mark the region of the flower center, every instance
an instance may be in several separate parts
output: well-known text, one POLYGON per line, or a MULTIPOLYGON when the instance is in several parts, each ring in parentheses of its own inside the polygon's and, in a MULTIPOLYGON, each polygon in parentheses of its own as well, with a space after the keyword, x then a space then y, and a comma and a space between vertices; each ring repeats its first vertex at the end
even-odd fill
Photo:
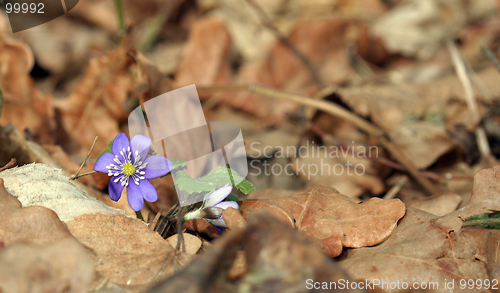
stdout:
POLYGON ((131 176, 135 174, 136 169, 134 165, 131 164, 133 163, 127 162, 126 163, 122 165, 124 166, 122 167, 123 173, 124 175, 131 176))
POLYGON ((139 186, 139 180, 144 180, 145 171, 144 170, 148 163, 141 161, 141 157, 137 151, 133 154, 129 146, 126 150, 124 147, 119 156, 116 154, 113 160, 117 165, 113 164, 106 166, 108 170, 108 176, 115 176, 114 182, 117 183, 118 181, 124 186, 128 186, 129 182, 129 179, 132 179, 135 184, 139 186), (132 153, 134 157, 132 161, 132 153))

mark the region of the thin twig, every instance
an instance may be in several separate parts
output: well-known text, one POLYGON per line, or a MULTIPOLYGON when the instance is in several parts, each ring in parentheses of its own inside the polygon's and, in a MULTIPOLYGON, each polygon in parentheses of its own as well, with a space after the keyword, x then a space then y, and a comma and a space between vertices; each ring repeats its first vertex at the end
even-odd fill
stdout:
POLYGON ((182 227, 183 209, 182 207, 179 207, 177 225, 178 240, 176 249, 178 250, 183 249, 180 251, 184 252, 186 251, 185 246, 183 235, 182 227))
POLYGON ((156 215, 150 224, 150 229, 154 231, 157 225, 158 225, 158 221, 160 218, 162 213, 162 209, 160 209, 160 210, 156 215))
POLYGON ((253 84, 239 84, 237 85, 223 85, 203 86, 197 87, 198 91, 201 95, 208 94, 219 91, 234 90, 245 90, 271 98, 282 100, 292 101, 302 105, 315 108, 350 122, 376 139, 386 150, 390 152, 395 159, 402 164, 421 186, 430 193, 433 194, 440 192, 440 189, 423 176, 415 165, 406 156, 402 151, 387 138, 385 133, 377 127, 362 118, 331 102, 320 100, 315 100, 308 97, 284 92, 265 86, 253 84))
POLYGON ((99 172, 97 171, 93 170, 91 171, 79 174, 73 178, 70 178, 70 180, 75 180, 84 176, 93 174, 99 172))
POLYGON ((16 163, 16 159, 14 158, 12 158, 6 165, 0 168, 0 172, 5 170, 11 167, 16 163))
POLYGON ((258 14, 264 26, 271 30, 279 40, 281 42, 294 54, 296 55, 310 73, 316 83, 322 87, 326 87, 326 83, 325 83, 317 72, 314 66, 305 55, 300 52, 288 39, 286 36, 285 36, 274 26, 269 18, 263 10, 255 0, 247 0, 245 1, 254 8, 258 14))
MULTIPOLYGON (((81 177, 85 175, 82 174, 81 176, 78 176, 79 173, 82 169, 90 155, 94 148, 97 140, 98 138, 98 136, 96 136, 90 149, 76 173, 70 177, 70 180, 73 180, 77 178, 77 177, 81 177)), ((89 174, 84 174, 87 175, 89 174)), ((88 171, 87 173, 89 173, 88 171)))
POLYGON ((386 199, 391 199, 395 197, 408 181, 408 177, 404 175, 403 175, 389 191, 387 192, 383 198, 386 199))
POLYGON ((500 218, 485 218, 483 219, 473 219, 464 221, 463 226, 464 227, 476 226, 491 225, 500 225, 500 218))
POLYGON ((462 59, 458 50, 454 43, 449 39, 447 43, 452 60, 456 73, 464 89, 466 102, 472 119, 472 126, 475 130, 476 138, 479 150, 482 158, 488 160, 486 161, 491 161, 492 157, 491 152, 485 132, 483 128, 477 124, 480 124, 481 118, 478 108, 476 99, 471 82, 467 74, 465 63, 462 59))

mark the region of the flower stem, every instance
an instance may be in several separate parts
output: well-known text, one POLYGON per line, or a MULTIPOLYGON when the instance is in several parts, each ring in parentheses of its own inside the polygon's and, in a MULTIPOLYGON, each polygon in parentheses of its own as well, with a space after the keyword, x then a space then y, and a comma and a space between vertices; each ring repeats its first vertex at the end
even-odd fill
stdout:
POLYGON ((125 34, 125 25, 123 9, 121 0, 114 0, 114 2, 117 14, 119 26, 119 36, 120 44, 123 39, 125 34))
POLYGON ((144 221, 144 219, 140 210, 135 212, 137 213, 136 214, 137 218, 143 221, 144 221))
POLYGON ((477 226, 490 225, 500 225, 500 218, 485 218, 483 219, 475 219, 467 220, 463 223, 463 227, 477 226))

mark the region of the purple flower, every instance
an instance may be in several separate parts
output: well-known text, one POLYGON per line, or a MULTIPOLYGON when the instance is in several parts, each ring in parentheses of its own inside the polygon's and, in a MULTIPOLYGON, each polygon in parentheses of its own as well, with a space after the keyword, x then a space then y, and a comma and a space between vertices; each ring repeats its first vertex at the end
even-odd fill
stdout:
POLYGON ((124 187, 127 187, 127 195, 129 204, 133 210, 137 211, 141 210, 144 204, 144 200, 151 202, 155 202, 158 198, 156 190, 153 186, 147 179, 157 178, 165 175, 171 171, 172 167, 172 162, 166 158, 161 156, 147 156, 152 141, 148 137, 141 135, 135 135, 130 142, 124 133, 119 133, 115 138, 112 145, 112 153, 104 153, 97 161, 94 167, 95 171, 107 173, 112 177, 109 184, 109 194, 111 199, 115 201, 119 200, 124 187))
POLYGON ((217 227, 227 227, 226 223, 222 217, 222 212, 229 207, 232 207, 236 209, 240 209, 238 203, 234 201, 230 201, 222 202, 231 192, 233 187, 229 184, 226 185, 206 195, 201 208, 191 212, 187 213, 184 217, 185 221, 193 219, 202 218, 206 220, 210 223, 217 227))

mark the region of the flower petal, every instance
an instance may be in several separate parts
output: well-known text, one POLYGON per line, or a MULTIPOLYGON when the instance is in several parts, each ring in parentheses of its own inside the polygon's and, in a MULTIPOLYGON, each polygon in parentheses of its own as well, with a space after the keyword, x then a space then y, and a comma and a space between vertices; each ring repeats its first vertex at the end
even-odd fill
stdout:
POLYGON ((234 208, 235 209, 239 209, 239 206, 237 202, 233 201, 226 201, 215 205, 215 207, 218 207, 224 209, 224 210, 230 207, 234 208))
POLYGON ((213 206, 223 201, 231 192, 233 187, 232 187, 229 183, 224 186, 206 195, 205 198, 204 207, 213 206))
POLYGON ((172 162, 168 159, 162 156, 150 156, 145 159, 145 162, 149 163, 148 164, 145 170, 144 169, 145 173, 144 178, 149 179, 155 178, 166 175, 167 174, 171 171, 172 167, 172 162))
POLYGON ((123 148, 127 149, 130 145, 130 143, 126 135, 122 132, 116 136, 113 142, 112 149, 113 154, 118 156, 123 149, 123 148))
POLYGON ((104 153, 103 155, 99 157, 94 166, 94 170, 100 172, 109 173, 109 169, 108 169, 105 167, 111 164, 115 164, 116 166, 116 162, 113 160, 115 156, 113 154, 109 153, 104 153))
POLYGON ((215 226, 227 228, 227 226, 225 222, 222 217, 218 219, 204 219, 206 220, 211 224, 215 226))
POLYGON ((144 199, 148 201, 149 202, 156 202, 158 198, 157 192, 153 185, 146 179, 147 180, 140 180, 139 183, 141 185, 139 185, 142 190, 143 195, 144 199))
POLYGON ((118 201, 120 198, 124 187, 119 180, 117 183, 113 182, 121 176, 112 176, 110 180, 110 182, 108 186, 108 189, 110 197, 113 201, 118 201))
POLYGON ((138 186, 133 180, 129 180, 129 184, 127 187, 127 194, 128 202, 131 207, 134 211, 138 211, 141 210, 144 204, 144 200, 143 189, 141 185, 141 183, 145 180, 141 180, 140 184, 138 186))
POLYGON ((143 162, 147 155, 151 145, 152 141, 151 139, 143 135, 135 135, 130 141, 132 153, 134 154, 131 156, 135 158, 135 153, 137 150, 143 162))

